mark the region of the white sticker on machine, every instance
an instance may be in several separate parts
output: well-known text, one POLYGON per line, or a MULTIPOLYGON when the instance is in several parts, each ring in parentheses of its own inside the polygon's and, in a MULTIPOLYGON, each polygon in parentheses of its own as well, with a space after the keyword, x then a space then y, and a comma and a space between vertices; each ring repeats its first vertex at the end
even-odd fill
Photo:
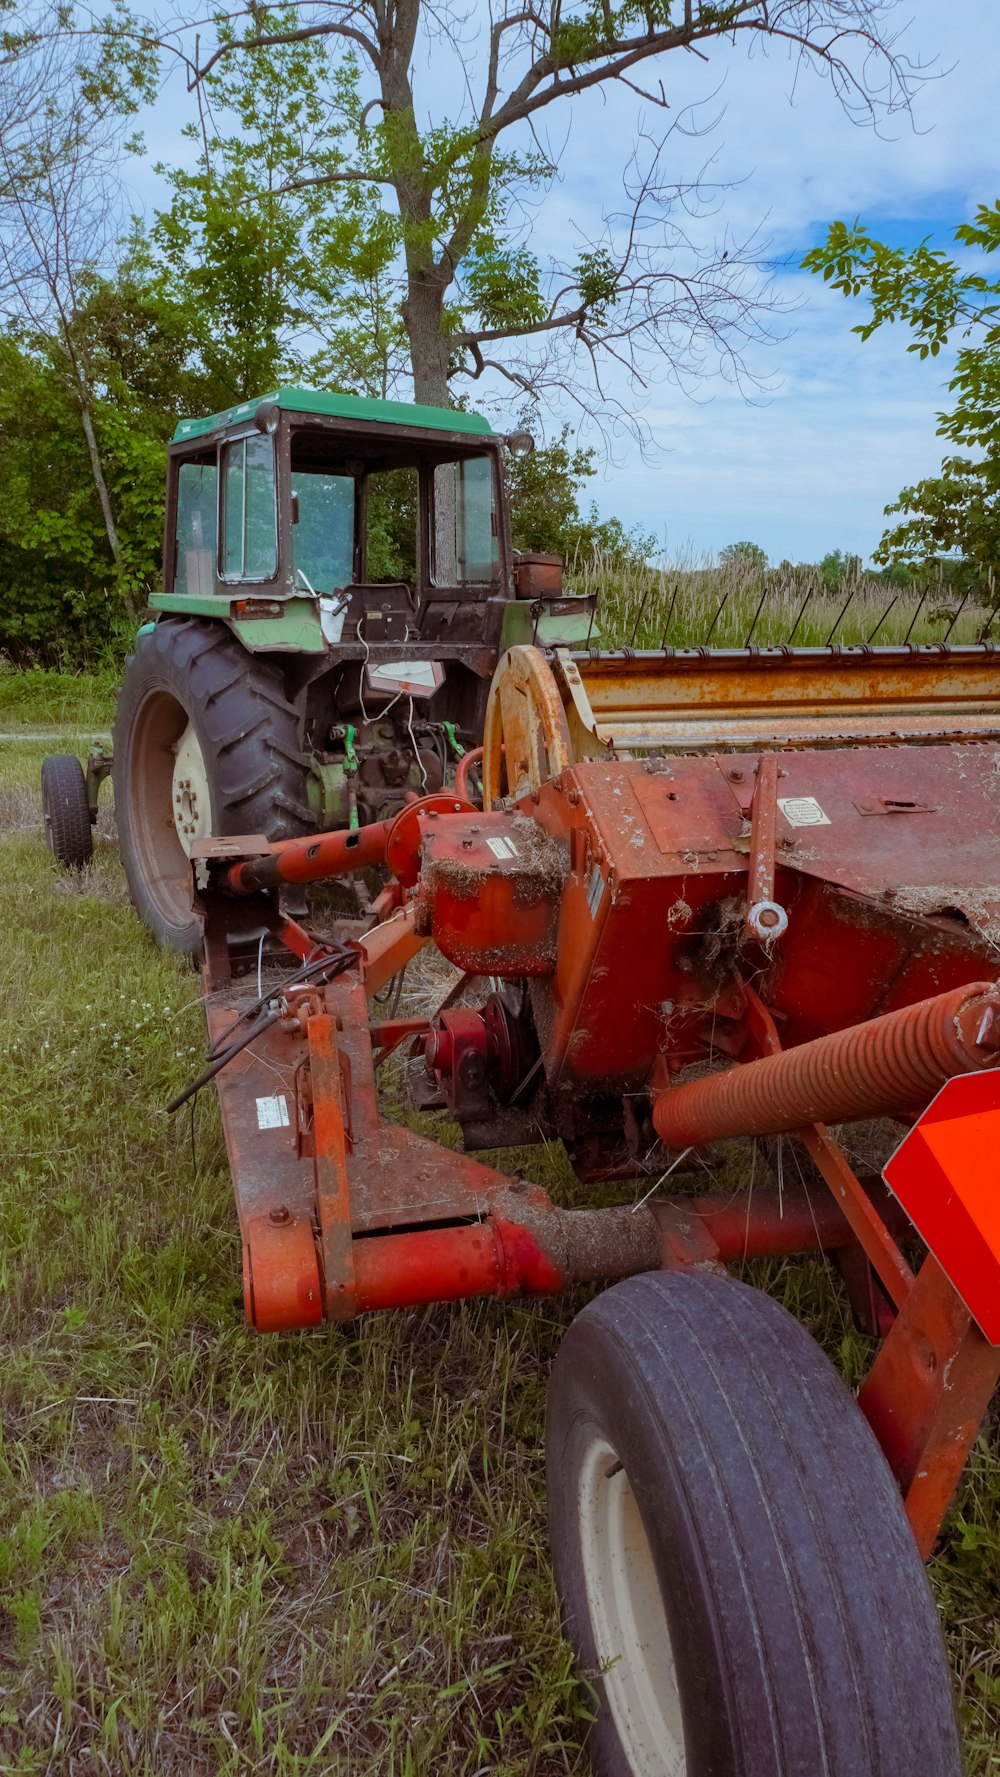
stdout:
POLYGON ((831 824, 829 819, 818 802, 813 797, 800 797, 778 798, 778 806, 788 823, 794 827, 814 826, 831 824))
POLYGON ((592 870, 588 887, 587 901, 592 920, 596 919, 603 897, 606 885, 599 866, 595 864, 592 870))
POLYGON ((256 1099, 258 1126, 260 1130, 289 1126, 289 1114, 286 1097, 282 1094, 272 1096, 263 1096, 256 1099))
POLYGON ((486 844, 498 859, 505 860, 517 857, 517 849, 513 842, 503 837, 489 837, 486 844))

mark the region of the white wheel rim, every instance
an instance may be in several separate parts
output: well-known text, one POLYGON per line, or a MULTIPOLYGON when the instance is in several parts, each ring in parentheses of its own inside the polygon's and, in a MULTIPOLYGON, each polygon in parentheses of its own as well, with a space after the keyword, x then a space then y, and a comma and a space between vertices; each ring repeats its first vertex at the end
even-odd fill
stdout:
POLYGON ((582 1564, 590 1623, 608 1704, 632 1777, 684 1777, 687 1769, 678 1681, 660 1587, 642 1520, 628 1476, 611 1444, 595 1436, 585 1450, 579 1476, 579 1517, 582 1564))
POLYGON ((172 813, 178 838, 186 856, 190 855, 193 840, 211 837, 211 805, 209 785, 203 755, 193 727, 190 720, 177 744, 172 777, 172 813))

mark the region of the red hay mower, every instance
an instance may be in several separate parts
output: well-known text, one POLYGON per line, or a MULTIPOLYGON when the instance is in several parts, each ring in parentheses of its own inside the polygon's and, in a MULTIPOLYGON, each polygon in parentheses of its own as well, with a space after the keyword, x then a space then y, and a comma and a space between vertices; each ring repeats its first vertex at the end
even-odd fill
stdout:
POLYGON ((609 1282, 570 1327, 552 1372, 547 1450, 552 1550, 568 1633, 597 1701, 590 1756, 603 1777, 958 1777, 961 1761, 942 1639, 923 1569, 1000 1375, 999 992, 1000 700, 994 647, 836 648, 593 654, 515 646, 502 655, 489 696, 477 807, 467 754, 454 787, 410 802, 390 821, 271 843, 257 836, 198 839, 192 848, 211 1054, 205 1074, 218 1085, 243 1241, 246 1316, 261 1332, 313 1327, 368 1312, 484 1295, 535 1295, 609 1282), (728 1261, 822 1250, 838 1268, 858 1324, 880 1344, 856 1401, 807 1333, 774 1301, 725 1275, 728 1261), (793 1134, 803 1158, 796 1184, 700 1196, 660 1190, 685 1154, 721 1140, 793 1134), (472 1153, 558 1138, 583 1181, 641 1179, 631 1205, 560 1208, 538 1186, 479 1162, 472 1153), (366 931, 343 941, 316 938, 282 909, 282 890, 378 867, 384 872, 366 931), (460 991, 428 1018, 377 1017, 373 999, 427 943, 461 971, 460 991), (380 1111, 377 1068, 400 1050, 415 1109, 444 1109, 463 1132, 465 1153, 441 1145, 380 1111), (857 1172, 829 1126, 878 1117, 918 1126, 881 1177, 857 1172), (246 969, 268 932, 269 987, 246 969))

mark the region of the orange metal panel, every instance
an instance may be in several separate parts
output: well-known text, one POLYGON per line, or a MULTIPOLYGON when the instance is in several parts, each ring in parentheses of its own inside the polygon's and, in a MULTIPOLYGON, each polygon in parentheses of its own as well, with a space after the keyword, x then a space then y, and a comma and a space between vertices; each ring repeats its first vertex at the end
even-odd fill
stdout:
POLYGON ((355 1311, 357 1298, 354 1271, 351 1208, 348 1172, 348 1135, 345 1123, 345 1103, 351 1106, 350 1077, 344 1083, 334 1021, 327 1012, 309 1018, 307 1028, 312 1109, 315 1182, 315 1201, 325 1293, 325 1313, 331 1319, 349 1318, 355 1311))

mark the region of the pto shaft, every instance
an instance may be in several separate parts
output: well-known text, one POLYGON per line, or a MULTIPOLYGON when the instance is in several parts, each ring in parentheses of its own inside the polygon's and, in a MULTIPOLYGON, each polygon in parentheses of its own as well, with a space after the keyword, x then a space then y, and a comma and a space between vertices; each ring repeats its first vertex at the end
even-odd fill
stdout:
POLYGON ((816 1122, 838 1123, 922 1108, 950 1077, 996 1065, 1000 1046, 1000 986, 975 982, 788 1050, 662 1092, 654 1105, 653 1122, 662 1142, 670 1148, 685 1149, 736 1136, 763 1136, 795 1130, 816 1122))
POLYGON ((394 823, 389 819, 359 827, 275 842, 266 853, 232 863, 219 872, 218 886, 235 895, 275 889, 284 884, 305 884, 338 877, 386 863, 388 837, 394 823))

